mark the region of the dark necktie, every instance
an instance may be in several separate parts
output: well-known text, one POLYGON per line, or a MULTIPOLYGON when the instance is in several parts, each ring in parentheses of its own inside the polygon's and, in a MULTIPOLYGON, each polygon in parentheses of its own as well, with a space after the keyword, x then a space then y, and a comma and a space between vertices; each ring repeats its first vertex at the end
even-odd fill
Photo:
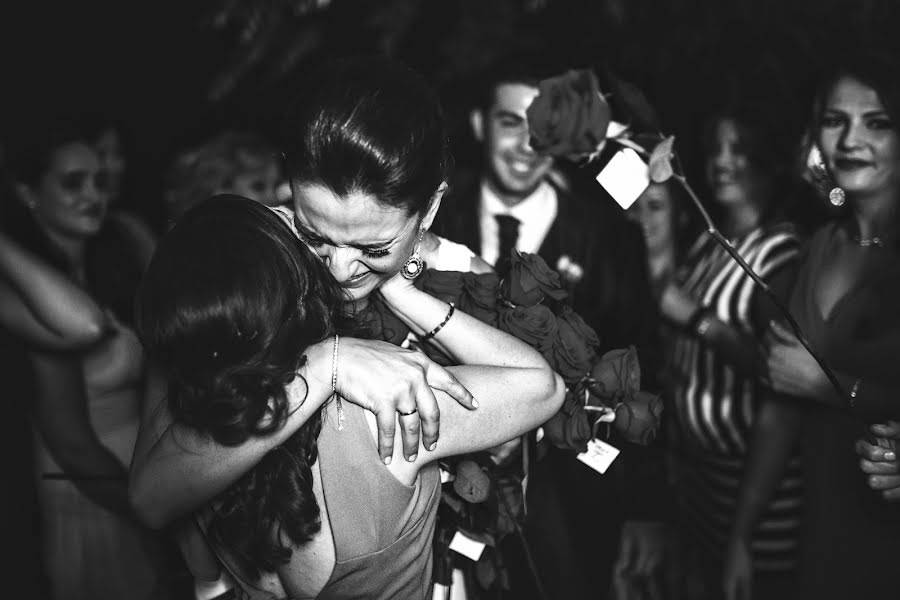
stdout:
POLYGON ((521 222, 516 218, 509 215, 498 214, 494 215, 499 227, 499 253, 497 263, 495 266, 496 271, 501 277, 506 275, 510 265, 510 256, 513 249, 515 249, 519 234, 519 229, 521 222))

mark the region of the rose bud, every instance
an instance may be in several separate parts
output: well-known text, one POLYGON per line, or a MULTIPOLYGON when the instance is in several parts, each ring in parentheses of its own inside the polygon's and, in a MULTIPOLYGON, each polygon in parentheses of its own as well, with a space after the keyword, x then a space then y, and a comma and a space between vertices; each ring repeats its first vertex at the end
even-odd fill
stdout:
POLYGON ((469 460, 465 460, 460 462, 457 467, 456 474, 453 484, 453 488, 459 496, 468 502, 473 503, 481 503, 488 499, 491 487, 491 482, 486 470, 481 467, 475 462, 469 460))

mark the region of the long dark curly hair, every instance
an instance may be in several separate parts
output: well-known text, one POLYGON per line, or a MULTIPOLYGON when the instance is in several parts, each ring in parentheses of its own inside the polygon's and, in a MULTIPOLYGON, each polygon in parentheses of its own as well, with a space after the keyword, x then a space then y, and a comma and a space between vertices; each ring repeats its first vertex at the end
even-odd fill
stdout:
MULTIPOLYGON (((169 376, 168 405, 174 419, 212 437, 219 444, 235 446, 254 436, 267 436, 283 427, 292 405, 285 390, 305 361, 304 349, 348 326, 341 312, 342 292, 319 259, 296 238, 285 223, 267 207, 239 196, 216 196, 189 210, 174 228, 163 237, 140 286, 136 313, 139 333, 148 352, 169 376)), ((289 561, 292 546, 306 543, 320 529, 319 508, 314 495, 311 467, 317 458, 317 439, 321 426, 321 413, 314 415, 281 447, 269 452, 260 463, 216 499, 208 530, 213 543, 229 550, 240 568, 255 578, 289 561)))

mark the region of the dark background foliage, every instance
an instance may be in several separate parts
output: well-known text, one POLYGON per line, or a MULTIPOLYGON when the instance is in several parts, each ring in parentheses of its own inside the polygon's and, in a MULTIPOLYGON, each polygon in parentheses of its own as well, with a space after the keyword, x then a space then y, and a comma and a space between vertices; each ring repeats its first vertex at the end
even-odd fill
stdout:
POLYGON ((143 183, 129 201, 142 211, 157 203, 159 172, 175 150, 224 126, 243 125, 274 133, 285 98, 299 85, 298 70, 321 57, 378 51, 397 56, 424 73, 440 91, 451 118, 453 138, 465 160, 464 110, 471 98, 468 82, 477 69, 510 48, 528 46, 553 55, 574 67, 606 65, 642 89, 660 114, 665 131, 678 135, 681 152, 689 162, 695 151, 702 117, 734 97, 762 105, 780 125, 786 145, 804 125, 815 75, 836 53, 860 38, 895 37, 900 5, 897 0, 166 0, 140 3, 126 0, 3 2, 0 38, 3 76, 0 140, 10 140, 52 113, 82 111, 110 114, 126 132, 133 179, 143 183))

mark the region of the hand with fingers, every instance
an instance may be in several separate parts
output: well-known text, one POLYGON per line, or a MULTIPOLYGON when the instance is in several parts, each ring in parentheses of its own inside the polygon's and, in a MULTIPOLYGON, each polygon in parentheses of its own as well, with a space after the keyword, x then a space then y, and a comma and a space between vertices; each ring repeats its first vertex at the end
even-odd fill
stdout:
POLYGON ((386 342, 342 337, 337 370, 337 391, 341 397, 375 414, 377 420, 379 453, 384 463, 389 465, 393 452, 398 416, 403 444, 403 453, 407 460, 414 461, 417 456, 421 435, 422 445, 432 451, 438 442, 440 413, 433 389, 445 392, 466 408, 475 409, 478 405, 471 393, 448 371, 420 352, 401 348, 386 342))
POLYGON ((868 483, 871 488, 879 492, 884 499, 891 501, 900 501, 900 462, 897 458, 897 447, 900 440, 900 421, 890 421, 883 424, 874 425, 869 429, 875 437, 877 444, 872 444, 864 439, 857 440, 856 451, 861 456, 860 467, 863 472, 869 474, 868 483))
POLYGON ((674 282, 670 281, 663 290, 660 300, 660 307, 662 314, 672 321, 678 324, 683 325, 687 324, 691 317, 698 308, 698 303, 686 292, 674 282))
POLYGON ((762 342, 766 353, 766 370, 765 383, 777 392, 809 399, 819 399, 829 396, 830 383, 825 373, 814 358, 787 327, 773 320, 762 342))
POLYGON ((752 596, 752 562, 749 545, 744 538, 732 538, 728 544, 724 560, 723 579, 724 596, 726 600, 750 600, 752 596))
POLYGON ((655 575, 662 565, 666 539, 664 525, 659 522, 630 520, 625 522, 623 526, 620 543, 619 557, 614 569, 631 578, 645 579, 655 575))

